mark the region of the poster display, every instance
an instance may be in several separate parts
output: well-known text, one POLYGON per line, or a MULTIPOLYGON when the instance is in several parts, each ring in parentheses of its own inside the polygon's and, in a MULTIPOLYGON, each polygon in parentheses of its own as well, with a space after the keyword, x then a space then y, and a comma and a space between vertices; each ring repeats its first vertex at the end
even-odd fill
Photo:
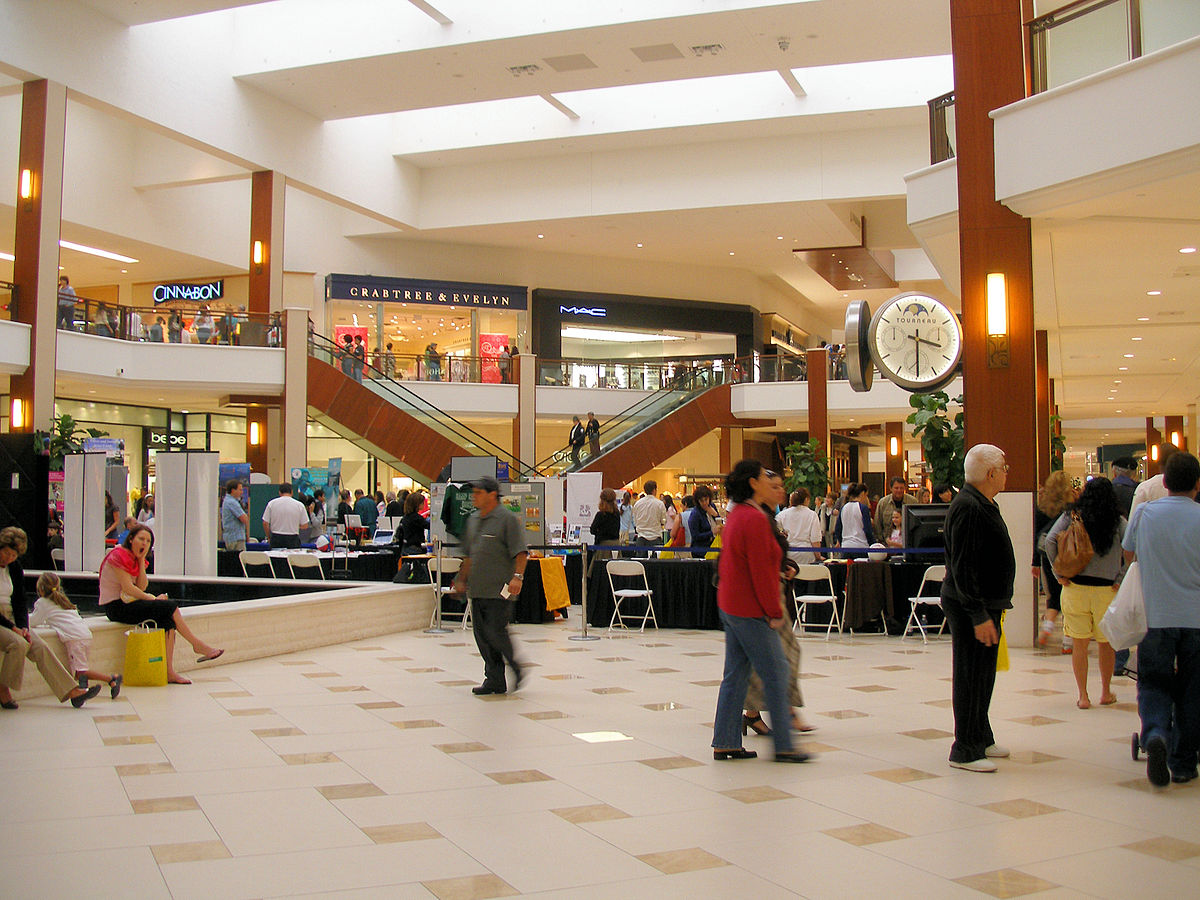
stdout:
POLYGON ((479 356, 481 357, 482 369, 481 375, 483 383, 502 383, 502 378, 498 361, 502 351, 509 345, 510 339, 507 334, 479 334, 479 356))
POLYGON ((525 539, 528 546, 546 545, 546 484, 541 482, 526 482, 513 484, 501 485, 500 503, 520 518, 525 530, 525 539))
POLYGON ((544 485, 545 502, 545 512, 544 516, 546 539, 547 543, 555 543, 564 539, 565 486, 567 482, 561 477, 538 477, 529 477, 528 482, 533 483, 540 483, 544 485))
POLYGON ((218 478, 218 496, 217 507, 220 511, 226 492, 226 485, 231 481, 235 480, 243 484, 243 491, 240 503, 244 511, 249 515, 250 507, 250 483, 251 467, 249 463, 220 463, 218 478))
POLYGON ((566 477, 566 541, 571 542, 583 542, 591 544, 595 542, 590 530, 590 525, 598 509, 599 495, 603 487, 603 474, 598 472, 570 473, 566 477))

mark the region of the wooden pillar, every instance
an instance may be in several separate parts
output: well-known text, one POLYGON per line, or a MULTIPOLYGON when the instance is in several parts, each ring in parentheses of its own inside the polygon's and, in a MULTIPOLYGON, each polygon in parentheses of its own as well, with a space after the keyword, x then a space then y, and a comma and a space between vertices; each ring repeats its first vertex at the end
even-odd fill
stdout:
MULTIPOLYGON (((288 308, 283 310, 281 327, 285 369, 284 387, 278 424, 278 438, 272 433, 270 439, 277 442, 269 451, 268 459, 270 468, 277 471, 281 480, 290 481, 290 469, 308 466, 307 441, 308 406, 307 401, 308 332, 308 310, 303 308, 288 308)), ((272 414, 267 420, 272 423, 269 432, 275 432, 272 414)))
POLYGON ((50 429, 53 416, 56 366, 56 337, 57 286, 62 202, 66 104, 66 86, 42 80, 26 82, 22 89, 21 128, 19 141, 14 246, 15 320, 31 326, 30 363, 25 372, 10 376, 10 430, 16 433, 50 429), (26 182, 29 196, 21 196, 26 182))
POLYGON ((728 472, 732 470, 733 466, 745 456, 744 450, 743 429, 732 427, 720 427, 719 432, 719 471, 728 472))
POLYGON ((267 410, 265 406, 247 407, 246 460, 253 472, 268 474, 268 441, 267 410))
POLYGON ((1180 449, 1187 450, 1186 433, 1184 429, 1184 416, 1166 416, 1164 421, 1163 438, 1180 449))
POLYGON ((1035 426, 1035 354, 1030 223, 995 200, 992 110, 1025 97, 1022 10, 1020 0, 951 0, 951 30, 954 61, 962 307, 964 334, 963 374, 966 437, 968 446, 983 442, 995 444, 1005 451, 1009 468, 1007 491, 1034 492, 1037 485, 1035 426), (1004 275, 1007 296, 1008 350, 1006 365, 989 358, 987 326, 987 277, 993 273, 1004 275))
POLYGON ((1158 458, 1158 449, 1163 439, 1162 435, 1155 426, 1153 417, 1146 417, 1146 478, 1160 473, 1160 467, 1158 458))
POLYGON ((1048 333, 1044 330, 1037 330, 1035 334, 1036 372, 1036 430, 1037 452, 1037 483, 1043 485, 1051 470, 1050 421, 1051 391, 1048 364, 1048 333))
POLYGON ((248 304, 250 313, 264 314, 282 309, 284 197, 285 178, 273 171, 255 171, 252 176, 250 223, 248 304))
MULTIPOLYGON (((816 438, 822 452, 831 457, 831 448, 828 413, 828 390, 827 386, 828 364, 826 347, 806 350, 808 402, 808 430, 810 438, 816 438)), ((832 459, 830 459, 830 473, 833 473, 832 459)))
POLYGON ((886 477, 885 486, 885 492, 890 489, 890 485, 893 477, 905 478, 904 463, 904 425, 900 422, 886 422, 884 426, 885 448, 885 473, 886 477))

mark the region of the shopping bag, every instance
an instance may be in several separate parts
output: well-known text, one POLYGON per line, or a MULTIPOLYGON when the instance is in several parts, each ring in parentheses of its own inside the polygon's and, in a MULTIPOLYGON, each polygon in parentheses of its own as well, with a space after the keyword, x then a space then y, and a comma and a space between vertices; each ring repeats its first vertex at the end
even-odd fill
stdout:
POLYGON ((1004 628, 1004 620, 1005 614, 1001 613, 1000 636, 998 644, 996 671, 1003 672, 1009 671, 1010 666, 1007 639, 1004 628))
POLYGON ((167 682, 166 647, 165 631, 157 628, 152 620, 146 620, 125 633, 127 640, 123 680, 124 684, 130 686, 164 686, 167 682))
POLYGON ((719 557, 719 550, 721 546, 721 535, 719 534, 714 537, 710 546, 710 552, 706 553, 705 559, 712 560, 717 560, 719 557))
POLYGON ((1135 561, 1129 565, 1116 596, 1110 604, 1099 624, 1100 630, 1108 639, 1110 646, 1115 650, 1127 649, 1141 642, 1147 632, 1147 623, 1142 585, 1138 563, 1135 561))

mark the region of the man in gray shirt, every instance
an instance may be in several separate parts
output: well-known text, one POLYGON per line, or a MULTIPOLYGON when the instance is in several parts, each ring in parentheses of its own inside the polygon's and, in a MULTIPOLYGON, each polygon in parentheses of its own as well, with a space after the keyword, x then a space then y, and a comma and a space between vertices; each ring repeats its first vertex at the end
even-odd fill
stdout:
POLYGON ((474 631, 477 645, 485 665, 484 682, 471 690, 477 695, 506 693, 505 663, 514 670, 514 690, 519 688, 522 678, 521 668, 515 658, 507 626, 512 612, 511 598, 521 591, 527 559, 525 538, 520 518, 499 504, 499 483, 493 478, 484 477, 472 484, 472 500, 476 510, 468 519, 463 544, 465 554, 462 566, 455 580, 455 589, 461 593, 465 589, 473 607, 474 631))

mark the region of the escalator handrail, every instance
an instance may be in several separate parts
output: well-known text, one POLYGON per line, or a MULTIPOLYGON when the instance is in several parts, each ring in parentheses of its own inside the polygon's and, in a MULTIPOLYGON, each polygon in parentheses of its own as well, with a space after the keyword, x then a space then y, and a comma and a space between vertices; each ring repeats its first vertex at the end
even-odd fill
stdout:
MULTIPOLYGON (((441 410, 424 398, 388 376, 370 363, 359 360, 363 367, 374 373, 373 382, 439 424, 453 435, 490 451, 499 459, 516 468, 516 474, 522 477, 535 476, 541 474, 538 468, 526 464, 513 454, 505 450, 452 416, 441 410)), ((329 353, 332 367, 338 368, 335 361, 344 351, 333 340, 311 332, 309 338, 310 355, 316 355, 313 350, 329 353)))

